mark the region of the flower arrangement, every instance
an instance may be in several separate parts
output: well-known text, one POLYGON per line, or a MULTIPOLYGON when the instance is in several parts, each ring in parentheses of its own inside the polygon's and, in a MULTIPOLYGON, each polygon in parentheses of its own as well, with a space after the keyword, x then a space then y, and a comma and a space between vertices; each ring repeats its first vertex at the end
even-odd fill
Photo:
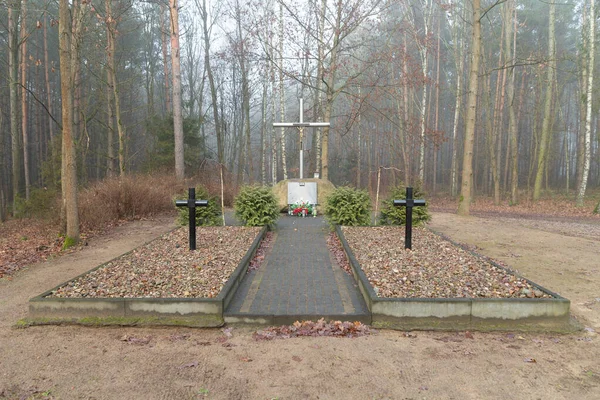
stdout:
POLYGON ((289 213, 290 215, 299 216, 306 216, 311 215, 316 216, 316 205, 310 204, 306 202, 300 202, 295 204, 291 204, 289 207, 289 213))

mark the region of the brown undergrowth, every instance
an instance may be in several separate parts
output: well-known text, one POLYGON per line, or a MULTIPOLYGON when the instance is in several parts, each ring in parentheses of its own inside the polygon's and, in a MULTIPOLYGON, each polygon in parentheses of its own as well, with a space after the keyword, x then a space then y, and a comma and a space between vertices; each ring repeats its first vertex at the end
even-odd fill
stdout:
MULTIPOLYGON (((175 214, 173 199, 176 195, 187 193, 187 188, 202 185, 212 194, 220 196, 221 192, 219 175, 213 180, 214 171, 183 181, 177 181, 172 174, 161 173, 143 174, 134 174, 123 177, 108 178, 90 185, 79 192, 78 201, 81 236, 83 246, 90 237, 102 234, 127 221, 150 218, 169 213, 175 214)), ((35 213, 36 218, 18 219, 10 220, 0 225, 0 278, 11 275, 27 265, 42 261, 53 255, 61 254, 64 239, 61 235, 60 212, 57 207, 49 207, 45 213, 35 213)), ((231 204, 236 188, 227 186, 224 191, 225 204, 231 204)), ((59 199, 54 199, 57 205, 59 199)))

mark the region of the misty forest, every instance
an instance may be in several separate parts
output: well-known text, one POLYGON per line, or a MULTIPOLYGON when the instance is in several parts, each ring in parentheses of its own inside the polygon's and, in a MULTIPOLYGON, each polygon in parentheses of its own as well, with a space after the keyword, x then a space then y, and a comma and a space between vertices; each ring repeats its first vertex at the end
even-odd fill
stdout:
POLYGON ((454 196, 459 214, 469 214, 469 204, 478 196, 513 205, 558 192, 580 205, 600 186, 600 124, 596 76, 596 13, 594 1, 441 0, 182 0, 0 0, 0 212, 3 222, 34 199, 62 198, 61 214, 68 237, 79 238, 80 193, 100 181, 157 174, 179 180, 195 176, 221 178, 230 192, 246 184, 273 185, 282 180, 299 177, 301 139, 296 128, 274 128, 272 123, 299 121, 302 97, 304 121, 330 122, 330 127, 304 129, 304 175, 375 192, 378 180, 384 192, 400 184, 420 185, 426 193, 454 196))

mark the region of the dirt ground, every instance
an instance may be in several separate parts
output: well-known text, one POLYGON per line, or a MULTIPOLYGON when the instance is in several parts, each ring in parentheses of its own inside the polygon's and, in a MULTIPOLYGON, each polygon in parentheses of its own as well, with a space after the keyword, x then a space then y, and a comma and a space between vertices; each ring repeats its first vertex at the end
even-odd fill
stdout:
POLYGON ((15 328, 16 322, 27 315, 28 299, 132 248, 170 229, 172 220, 137 221, 118 228, 109 235, 95 238, 81 251, 31 266, 9 279, 0 280, 0 399, 305 399, 600 399, 600 317, 600 238, 585 233, 599 230, 598 222, 561 223, 560 230, 554 222, 529 222, 522 219, 459 217, 452 214, 434 213, 431 227, 448 235, 456 241, 478 246, 480 252, 509 264, 526 277, 570 299, 573 314, 586 329, 569 335, 509 332, 492 333, 379 331, 373 335, 351 339, 323 337, 255 341, 251 335, 257 328, 237 327, 226 331, 215 329, 48 326, 15 328))

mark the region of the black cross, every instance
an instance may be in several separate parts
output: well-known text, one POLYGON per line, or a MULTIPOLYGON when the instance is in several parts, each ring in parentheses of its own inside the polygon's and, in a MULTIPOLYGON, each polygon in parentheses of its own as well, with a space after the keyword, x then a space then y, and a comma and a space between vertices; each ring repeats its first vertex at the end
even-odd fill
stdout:
POLYGON ((394 200, 393 203, 394 206, 406 206, 405 236, 405 249, 411 249, 412 243, 412 208, 418 206, 425 206, 426 204, 425 200, 419 199, 417 200, 413 199, 413 187, 406 187, 406 200, 394 200))
POLYGON ((189 198, 186 200, 176 200, 176 206, 181 207, 189 207, 189 250, 196 250, 196 207, 200 206, 204 207, 208 205, 208 200, 195 200, 195 188, 189 188, 189 198))

